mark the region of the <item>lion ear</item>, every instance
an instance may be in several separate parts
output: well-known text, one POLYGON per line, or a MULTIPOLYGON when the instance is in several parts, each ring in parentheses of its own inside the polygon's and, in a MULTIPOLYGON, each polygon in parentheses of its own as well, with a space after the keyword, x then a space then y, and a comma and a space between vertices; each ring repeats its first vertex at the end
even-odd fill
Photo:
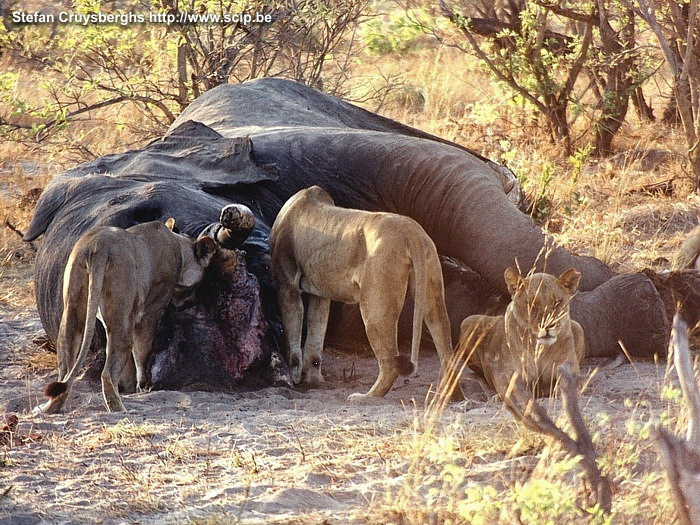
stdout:
POLYGON ((559 277, 559 282, 569 293, 572 297, 575 294, 578 287, 581 275, 578 271, 573 268, 569 268, 569 269, 563 272, 559 277))
POLYGON ((514 268, 510 267, 505 270, 504 275, 504 279, 506 283, 509 293, 513 297, 521 285, 522 279, 518 272, 514 268))
POLYGON ((171 231, 176 232, 176 222, 174 218, 170 217, 165 222, 166 227, 171 230, 171 231))
POLYGON ((194 247, 195 255, 198 262, 202 267, 208 267, 209 263, 216 252, 217 246, 213 239, 207 236, 203 236, 196 241, 194 247))

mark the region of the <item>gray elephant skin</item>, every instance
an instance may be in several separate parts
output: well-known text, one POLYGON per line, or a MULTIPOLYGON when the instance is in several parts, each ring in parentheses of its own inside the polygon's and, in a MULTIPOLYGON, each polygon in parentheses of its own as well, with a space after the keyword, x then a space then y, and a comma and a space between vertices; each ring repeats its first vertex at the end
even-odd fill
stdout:
MULTIPOLYGON (((329 192, 339 206, 399 213, 416 219, 434 241, 440 254, 465 270, 447 272, 446 287, 453 330, 466 315, 501 308, 507 301, 503 272, 508 266, 533 267, 558 275, 571 266, 582 272, 580 291, 572 306, 572 315, 587 332, 587 355, 615 355, 621 341, 631 355, 648 356, 665 351, 669 326, 660 298, 646 275, 617 275, 595 258, 575 256, 550 243, 533 221, 513 204, 506 170, 467 149, 338 100, 293 81, 266 78, 235 85, 223 85, 206 92, 182 113, 163 137, 142 148, 95 159, 55 177, 42 194, 25 237, 28 242, 42 236, 36 259, 35 279, 38 310, 47 335, 55 341, 62 310, 62 273, 72 246, 85 231, 100 224, 127 228, 138 223, 175 217, 181 231, 194 237, 216 220, 222 207, 233 202, 247 205, 257 217, 252 235, 236 250, 224 250, 197 293, 195 304, 166 314, 153 350, 151 374, 154 386, 161 388, 207 388, 229 390, 259 386, 280 380, 280 352, 284 345, 274 286, 270 279, 267 233, 283 203, 298 190, 317 184, 329 192)), ((329 339, 350 341, 356 338, 352 310, 331 319, 329 339)))

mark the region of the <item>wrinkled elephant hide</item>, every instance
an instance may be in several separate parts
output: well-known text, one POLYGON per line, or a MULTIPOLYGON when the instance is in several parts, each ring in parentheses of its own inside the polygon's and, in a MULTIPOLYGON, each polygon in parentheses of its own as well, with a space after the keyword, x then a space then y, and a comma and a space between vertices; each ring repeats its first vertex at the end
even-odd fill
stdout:
POLYGON ((258 279, 246 268, 244 251, 220 248, 212 261, 204 279, 197 289, 195 300, 185 307, 177 309, 171 305, 160 325, 150 360, 150 384, 155 389, 206 390, 234 391, 272 385, 289 385, 287 369, 274 341, 275 331, 269 329, 268 322, 273 322, 274 316, 266 316, 263 308, 258 279))
POLYGON ((646 269, 642 272, 653 282, 661 298, 668 319, 672 319, 677 311, 691 330, 699 328, 700 318, 700 274, 697 270, 689 269, 673 271, 665 274, 659 274, 650 269, 646 269))
POLYGON ((617 275, 590 292, 579 292, 571 304, 570 312, 572 318, 581 324, 585 335, 587 357, 612 357, 623 353, 634 358, 651 358, 655 355, 662 356, 666 355, 670 333, 670 322, 664 311, 663 303, 652 281, 642 273, 617 275))

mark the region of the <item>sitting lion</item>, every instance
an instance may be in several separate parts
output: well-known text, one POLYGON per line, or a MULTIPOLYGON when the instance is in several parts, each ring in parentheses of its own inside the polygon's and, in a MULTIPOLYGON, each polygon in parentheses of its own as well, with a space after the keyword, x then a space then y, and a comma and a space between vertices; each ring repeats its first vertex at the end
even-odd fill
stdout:
MULTIPOLYGON (((382 397, 388 392, 398 375, 410 373, 416 366, 423 320, 427 326, 438 351, 444 373, 452 355, 450 324, 445 306, 442 272, 435 245, 418 223, 409 218, 389 213, 375 213, 336 207, 331 196, 317 185, 299 192, 286 202, 273 225, 270 236, 273 273, 279 285, 279 297, 283 322, 289 346, 289 358, 293 381, 313 384, 323 381, 321 370, 321 357, 331 301, 359 305, 369 342, 379 363, 379 376, 367 394, 353 393, 348 400, 369 396, 382 397), (411 362, 400 356, 397 343, 397 324, 409 286, 414 292, 414 308, 411 362), (303 318, 302 292, 309 294, 306 339, 302 355, 301 343, 303 318)), ((453 400, 464 399, 458 385, 453 392, 453 400)))
POLYGON ((529 387, 538 395, 550 394, 556 382, 556 371, 563 362, 570 362, 574 374, 579 373, 579 364, 585 353, 583 330, 578 323, 570 319, 569 304, 577 289, 580 275, 575 269, 569 269, 557 277, 539 272, 523 279, 512 267, 505 271, 504 277, 512 299, 504 315, 498 316, 472 315, 463 321, 460 328, 460 340, 455 350, 456 355, 467 357, 470 368, 484 377, 504 400, 512 377, 517 371, 529 387))
POLYGON ((104 401, 109 411, 124 411, 118 389, 120 383, 131 391, 143 388, 146 382, 146 363, 158 324, 168 304, 175 295, 182 298, 200 282, 216 248, 212 238, 204 237, 195 242, 189 238, 173 232, 174 220, 169 218, 167 225, 157 221, 140 224, 124 230, 116 227, 97 227, 84 234, 75 245, 68 260, 64 275, 63 296, 64 306, 57 343, 59 381, 46 385, 45 394, 51 399, 34 410, 53 414, 62 407, 81 368, 93 338, 96 316, 103 323, 107 335, 106 358, 101 378, 104 401), (133 375, 135 365, 135 386, 133 375))

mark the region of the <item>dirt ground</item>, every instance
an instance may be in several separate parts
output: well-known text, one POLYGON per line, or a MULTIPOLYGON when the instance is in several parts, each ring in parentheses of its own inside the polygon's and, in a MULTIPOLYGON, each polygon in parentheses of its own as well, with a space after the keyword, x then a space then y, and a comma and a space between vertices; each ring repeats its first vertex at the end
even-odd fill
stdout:
MULTIPOLYGON (((31 341, 42 332, 36 311, 0 311, 0 413, 19 416, 16 427, 11 421, 0 434, 4 446, 0 451, 0 524, 137 523, 387 523, 383 508, 391 504, 392 495, 405 486, 415 465, 411 444, 421 434, 426 395, 438 374, 439 362, 434 354, 422 355, 418 377, 399 380, 386 398, 353 405, 345 401, 349 393, 367 390, 376 376, 375 358, 327 351, 324 363, 327 387, 303 392, 278 387, 242 394, 158 391, 125 396, 126 413, 106 413, 97 384, 78 382, 73 400, 66 413, 33 417, 26 412, 40 400, 41 390, 53 373, 54 356, 31 341)), ((436 421, 446 436, 456 424, 483 438, 504 441, 491 456, 472 458, 471 481, 533 469, 542 447, 526 447, 513 455, 516 437, 510 413, 468 372, 461 381, 469 401, 449 406, 436 421)), ((600 370, 591 381, 582 399, 586 418, 603 413, 618 422, 648 400, 652 417, 660 412, 665 364, 638 363, 600 370)), ((414 497, 429 505, 430 494, 417 491, 414 497)), ((605 363, 586 361, 584 370, 605 363)), ((557 411, 559 401, 551 401, 550 410, 557 411)))

